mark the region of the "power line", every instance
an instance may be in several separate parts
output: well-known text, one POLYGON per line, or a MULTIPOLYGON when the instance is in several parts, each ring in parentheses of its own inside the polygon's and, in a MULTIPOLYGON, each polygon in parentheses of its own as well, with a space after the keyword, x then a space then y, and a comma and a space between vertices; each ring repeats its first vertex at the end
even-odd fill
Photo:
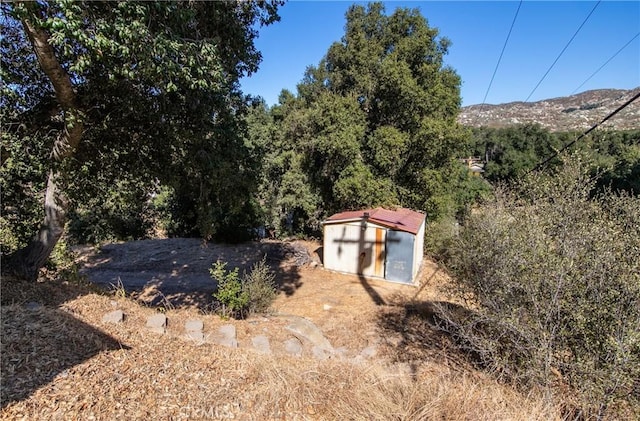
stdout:
POLYGON ((534 88, 525 100, 527 102, 543 81, 565 51, 593 13, 600 3, 602 1, 598 1, 579 27, 571 38, 554 61, 546 72, 534 88))
POLYGON ((594 76, 622 51, 633 41, 640 35, 640 32, 639 32, 633 37, 622 47, 612 56, 594 72, 581 84, 570 94, 572 95, 575 93, 594 76))
POLYGON ((499 66, 505 50, 509 39, 516 21, 523 0, 520 0, 520 2, 517 9, 512 22, 501 52, 495 68, 482 102, 482 106, 480 112, 482 111, 482 107, 484 107, 487 97, 493 82, 499 66))
POLYGON ((625 108, 633 102, 640 97, 640 90, 638 93, 622 105, 608 115, 601 121, 597 123, 590 128, 579 136, 574 140, 570 142, 565 145, 558 151, 543 161, 538 164, 531 170, 529 172, 535 171, 546 164, 565 150, 574 144, 579 140, 587 135, 592 131, 612 117, 625 108))

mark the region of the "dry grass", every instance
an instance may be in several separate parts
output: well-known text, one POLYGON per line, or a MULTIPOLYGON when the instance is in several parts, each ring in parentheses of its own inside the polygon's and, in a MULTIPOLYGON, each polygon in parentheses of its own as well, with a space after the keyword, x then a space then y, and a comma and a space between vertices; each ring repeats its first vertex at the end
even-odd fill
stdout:
MULTIPOLYGON (((321 360, 304 357, 261 355, 245 347, 251 335, 266 332, 275 340, 285 322, 276 316, 232 322, 237 326, 240 349, 231 349, 209 344, 198 345, 180 338, 180 329, 186 319, 201 318, 209 329, 227 323, 214 315, 204 315, 192 309, 169 310, 169 335, 157 335, 144 330, 146 317, 158 310, 140 305, 130 299, 96 293, 84 287, 45 282, 27 287, 2 279, 2 419, 130 419, 359 420, 547 420, 559 418, 557 409, 536 396, 524 396, 467 366, 457 358, 443 358, 442 347, 425 347, 425 353, 418 352, 424 344, 438 338, 418 333, 423 319, 414 320, 393 303, 416 292, 382 284, 373 285, 387 301, 387 306, 375 306, 353 279, 332 274, 327 286, 327 274, 319 269, 303 276, 304 285, 292 297, 278 297, 276 310, 305 316, 317 323, 335 346, 356 349, 379 341, 381 349, 377 357, 365 360, 352 357, 321 360), (126 322, 116 325, 102 323, 102 315, 116 307, 126 313, 126 322), (400 323, 406 319, 406 329, 394 332, 380 327, 380 317, 400 323), (346 292, 337 298, 328 293, 338 286, 346 292), (334 297, 330 312, 322 308, 328 296, 334 297), (42 307, 30 308, 24 304, 34 301, 44 303, 42 307)), ((432 294, 427 287, 420 294, 432 294)))

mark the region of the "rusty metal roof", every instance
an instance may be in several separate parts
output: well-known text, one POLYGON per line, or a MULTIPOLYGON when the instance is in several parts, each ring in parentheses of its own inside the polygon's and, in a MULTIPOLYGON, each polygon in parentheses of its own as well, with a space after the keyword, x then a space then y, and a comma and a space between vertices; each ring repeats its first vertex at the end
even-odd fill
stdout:
POLYGON ((356 211, 348 211, 335 214, 329 217, 324 223, 328 224, 367 219, 372 222, 395 230, 408 232, 413 234, 417 234, 420 227, 425 219, 425 214, 420 212, 405 208, 399 208, 392 210, 378 207, 380 208, 368 209, 356 211), (368 212, 368 218, 365 216, 368 212))

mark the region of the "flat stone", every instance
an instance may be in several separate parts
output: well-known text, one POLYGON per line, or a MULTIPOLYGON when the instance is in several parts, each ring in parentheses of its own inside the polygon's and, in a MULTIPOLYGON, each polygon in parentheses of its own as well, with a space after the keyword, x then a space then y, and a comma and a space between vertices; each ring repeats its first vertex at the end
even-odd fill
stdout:
POLYGON ((122 310, 115 310, 108 313, 103 316, 102 321, 105 323, 119 323, 123 322, 124 318, 124 314, 122 310))
POLYGON ((219 334, 226 338, 231 338, 235 339, 237 337, 237 333, 235 325, 231 324, 227 324, 222 326, 218 329, 219 334))
POLYGON ((252 338, 252 344, 254 349, 259 352, 265 354, 271 354, 270 343, 268 337, 265 335, 259 335, 252 338))
POLYGON ((196 319, 194 320, 189 320, 185 322, 185 331, 188 332, 199 332, 203 330, 204 326, 203 321, 201 320, 196 319))
POLYGON ((359 355, 363 357, 364 358, 369 358, 373 357, 377 355, 377 346, 375 345, 370 345, 362 350, 359 355))
POLYGON ((317 346, 313 346, 312 349, 312 353, 313 357, 319 360, 323 360, 329 358, 331 354, 330 352, 329 352, 325 349, 317 346))
POLYGON ((42 309, 42 304, 37 302, 33 302, 33 301, 25 304, 24 307, 28 310, 39 310, 41 307, 42 309))
POLYGON ((385 337, 384 339, 386 343, 393 347, 399 347, 402 343, 404 340, 402 336, 403 335, 398 334, 394 335, 393 334, 385 337))
POLYGON ((147 318, 146 326, 149 330, 153 332, 162 334, 166 332, 167 318, 164 314, 157 313, 147 318))
POLYGON ((285 328, 300 339, 304 339, 310 342, 313 346, 325 351, 332 353, 334 348, 316 325, 307 319, 296 316, 286 316, 292 322, 285 328))
POLYGON ((154 333, 160 334, 164 334, 166 333, 166 329, 163 327, 147 327, 147 330, 154 333))
POLYGON ((209 334, 205 337, 205 341, 224 346, 232 348, 236 348, 238 347, 236 327, 232 324, 228 324, 220 327, 217 332, 209 334))
POLYGON ((205 334, 201 331, 189 331, 184 335, 185 339, 201 343, 202 342, 204 342, 205 338, 205 334))
POLYGON ((297 356, 301 356, 303 351, 303 348, 302 343, 299 339, 294 337, 289 339, 284 342, 284 347, 286 352, 291 355, 297 356))
POLYGON ((348 350, 346 347, 342 347, 334 349, 334 354, 339 357, 342 358, 346 358, 347 355, 349 351, 348 350))

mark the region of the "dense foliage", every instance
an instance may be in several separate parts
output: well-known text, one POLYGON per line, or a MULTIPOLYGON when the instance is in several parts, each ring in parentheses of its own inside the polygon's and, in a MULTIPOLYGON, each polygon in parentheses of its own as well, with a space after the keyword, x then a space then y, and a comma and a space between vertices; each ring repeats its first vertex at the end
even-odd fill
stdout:
POLYGON ((596 180, 590 176, 588 163, 573 156, 553 174, 532 173, 510 188, 496 188, 495 198, 480 208, 468 218, 459 236, 453 244, 448 265, 460 283, 455 291, 462 299, 468 299, 473 312, 467 314, 445 311, 442 327, 452 333, 480 362, 519 384, 567 384, 579 394, 579 405, 586 415, 601 418, 612 404, 624 399, 639 408, 637 382, 640 377, 640 204, 640 198, 607 190, 596 194, 596 180))
MULTIPOLYGON (((483 176, 492 183, 513 181, 533 170, 538 163, 551 156, 564 145, 575 140, 580 133, 551 132, 538 125, 527 124, 501 128, 474 128, 468 147, 467 155, 481 158, 486 164, 483 176)), ((622 190, 635 194, 640 193, 640 130, 620 131, 598 130, 583 138, 573 148, 588 156, 592 171, 602 173, 597 182, 599 187, 610 187, 614 190, 622 190)), ((552 168, 560 164, 560 159, 554 158, 545 167, 552 168)))
POLYGON ((266 151, 261 197, 269 223, 280 234, 315 231, 322 218, 335 211, 382 205, 398 205, 425 210, 432 220, 464 210, 476 194, 487 186, 478 179, 472 180, 457 159, 466 146, 469 133, 456 122, 460 101, 460 77, 443 63, 450 43, 438 33, 416 9, 397 9, 389 16, 380 2, 366 6, 354 5, 347 11, 344 37, 332 45, 318 65, 309 67, 296 95, 283 90, 278 105, 263 113, 261 120, 272 127, 261 132, 266 151))
MULTIPOLYGON (((275 22, 278 2, 61 2, 3 3, 2 70, 2 119, 7 130, 2 131, 3 235, 8 232, 8 251, 23 247, 38 228, 36 215, 43 213, 34 206, 45 188, 45 218, 38 235, 13 258, 19 274, 33 279, 63 231, 68 211, 85 221, 78 230, 90 230, 83 239, 104 237, 91 219, 96 214, 107 213, 97 224, 107 231, 117 231, 122 222, 117 219, 131 212, 133 227, 137 225, 134 215, 145 211, 150 194, 161 184, 171 191, 166 196, 178 203, 166 207, 180 212, 176 226, 181 231, 210 237, 247 215, 247 199, 257 187, 257 157, 246 143, 244 113, 248 102, 239 90, 239 78, 256 71, 261 56, 254 46, 257 25, 275 22), (119 215, 110 223, 109 208, 119 215)), ((139 228, 134 236, 146 234, 139 228)))
MULTIPOLYGON (((60 1, 3 4, 2 53, 2 144, 0 237, 3 257, 68 232, 68 243, 136 239, 159 233, 241 242, 265 228, 273 235, 318 234, 321 220, 334 211, 374 206, 404 206, 427 211, 430 228, 425 243, 430 252, 444 252, 457 223, 490 188, 489 182, 515 180, 574 135, 550 133, 538 126, 469 130, 456 123, 460 101, 460 77, 443 62, 450 44, 417 10, 400 8, 387 15, 381 2, 348 8, 344 37, 330 46, 320 63, 308 68, 295 94, 284 90, 276 106, 269 108, 262 100, 245 97, 239 90, 238 78, 256 71, 261 55, 253 46, 257 25, 276 22, 278 2, 129 2, 117 3, 60 1), (471 177, 459 158, 479 155, 487 160, 484 177, 471 177)), ((599 185, 638 192, 640 152, 637 132, 598 133, 582 142, 604 173, 599 185)), ((31 268, 39 265, 29 254, 16 255, 31 268)))

